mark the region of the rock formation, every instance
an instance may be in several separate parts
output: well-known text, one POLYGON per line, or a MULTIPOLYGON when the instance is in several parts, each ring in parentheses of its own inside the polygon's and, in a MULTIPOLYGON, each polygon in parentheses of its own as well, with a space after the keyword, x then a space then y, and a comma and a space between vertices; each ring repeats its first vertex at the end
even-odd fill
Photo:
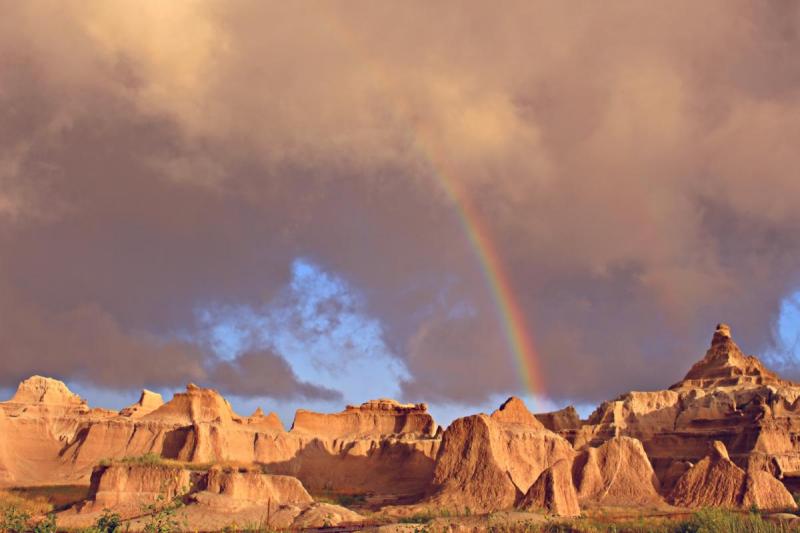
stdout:
POLYGON ((144 416, 159 408, 164 404, 162 396, 159 394, 143 388, 139 401, 129 406, 124 408, 120 411, 120 415, 135 418, 144 416))
POLYGON ((684 473, 673 488, 670 499, 674 505, 691 508, 710 507, 747 508, 754 506, 766 510, 797 508, 792 496, 780 482, 767 472, 757 470, 747 473, 731 460, 723 443, 715 440, 710 447, 708 455, 684 473))
POLYGON ((543 471, 516 507, 521 510, 535 511, 543 509, 554 515, 570 517, 580 515, 580 509, 578 499, 572 479, 571 464, 568 460, 561 459, 543 471))
POLYGON ((57 380, 36 375, 29 378, 20 383, 16 392, 12 398, 8 403, 25 404, 68 405, 85 406, 86 402, 77 395, 71 392, 63 382, 57 380))
POLYGON ((530 414, 519 399, 511 398, 497 411, 490 416, 482 414, 465 417, 454 421, 443 434, 441 447, 436 463, 430 500, 437 505, 458 509, 468 508, 476 512, 486 512, 513 507, 545 470, 560 460, 572 461, 574 451, 566 440, 547 430, 530 414))
POLYGON ((347 406, 344 412, 332 414, 321 414, 303 410, 298 410, 291 430, 298 434, 305 434, 330 438, 359 437, 372 435, 382 436, 407 434, 432 437, 436 430, 436 426, 425 404, 403 404, 387 398, 365 402, 360 406, 347 406))
POLYGON ((572 406, 568 406, 558 411, 538 414, 534 415, 542 424, 546 428, 552 431, 559 432, 567 432, 580 429, 582 422, 576 409, 572 406))
POLYGON ((300 482, 294 477, 264 474, 258 471, 213 467, 207 470, 189 470, 174 464, 132 464, 120 463, 96 468, 93 473, 89 496, 86 501, 59 514, 59 524, 73 529, 92 525, 105 509, 112 509, 126 520, 135 519, 140 516, 144 505, 162 506, 179 497, 186 505, 179 512, 189 530, 221 529, 236 524, 262 524, 266 527, 286 529, 311 528, 344 523, 355 524, 364 519, 358 514, 336 505, 316 503, 300 482))
POLYGON ((160 402, 157 394, 144 391, 137 403, 118 412, 89 409, 83 400, 70 392, 63 383, 36 377, 22 383, 14 401, 0 403, 0 427, 6 428, 0 435, 0 483, 35 484, 88 482, 92 469, 103 459, 141 456, 150 453, 172 460, 193 463, 231 462, 263 465, 273 473, 295 476, 313 490, 334 489, 353 493, 374 492, 405 496, 425 493, 433 474, 433 465, 440 440, 434 438, 436 426, 424 404, 406 405, 389 400, 377 400, 330 415, 299 411, 293 429, 287 433, 275 414, 254 413, 250 418, 237 415, 226 400, 214 390, 190 385, 166 403, 160 402))
POLYGON ((730 328, 720 323, 705 356, 689 370, 684 379, 664 391, 631 391, 601 405, 584 421, 571 406, 552 413, 531 414, 520 399, 511 397, 490 415, 480 414, 458 418, 445 431, 436 425, 425 404, 404 404, 383 398, 327 415, 299 409, 288 432, 275 414, 258 410, 250 416, 239 416, 218 392, 191 384, 165 403, 159 394, 144 390, 137 402, 118 412, 91 408, 60 381, 38 376, 23 381, 10 401, 0 402, 0 485, 91 484, 92 498, 64 515, 65 520, 83 521, 100 507, 134 508, 166 491, 169 496, 189 486, 189 513, 197 523, 228 525, 229 514, 257 523, 267 507, 273 527, 294 527, 326 521, 357 522, 361 517, 343 508, 312 501, 308 491, 366 495, 377 500, 480 513, 517 508, 574 517, 582 506, 660 506, 668 502, 681 507, 718 506, 737 508, 785 509, 795 506, 790 491, 800 489, 800 386, 777 376, 753 356, 744 355, 732 339, 730 328), (143 466, 133 459, 151 453, 161 464, 143 466))
MULTIPOLYGON (((767 471, 791 488, 800 488, 800 441, 791 436, 800 434, 800 385, 779 378, 754 357, 744 355, 733 340, 729 326, 720 324, 714 333, 711 346, 702 359, 691 368, 684 379, 666 390, 650 392, 629 392, 612 401, 604 402, 576 428, 573 420, 558 428, 553 421, 551 427, 571 442, 576 449, 599 445, 617 436, 630 436, 641 441, 659 479, 668 491, 689 463, 694 464, 705 458, 709 442, 718 440, 724 443, 733 462, 745 471, 767 471)), ((537 417, 541 420, 564 418, 559 412, 537 417)))
POLYGON ((90 509, 100 511, 106 508, 112 508, 124 512, 139 512, 143 504, 156 502, 161 495, 168 500, 178 495, 189 491, 192 485, 191 472, 185 469, 165 466, 147 466, 128 464, 120 464, 106 467, 100 467, 93 472, 90 490, 91 504, 90 509))
POLYGON ((542 424, 534 415, 529 412, 523 401, 515 397, 510 397, 495 411, 490 415, 491 419, 504 424, 511 424, 524 426, 530 429, 545 429, 542 424))
POLYGON ((658 493, 659 483, 640 441, 629 437, 614 437, 597 448, 589 447, 576 458, 573 468, 575 475, 579 502, 612 505, 642 505, 658 503, 662 500, 658 493))

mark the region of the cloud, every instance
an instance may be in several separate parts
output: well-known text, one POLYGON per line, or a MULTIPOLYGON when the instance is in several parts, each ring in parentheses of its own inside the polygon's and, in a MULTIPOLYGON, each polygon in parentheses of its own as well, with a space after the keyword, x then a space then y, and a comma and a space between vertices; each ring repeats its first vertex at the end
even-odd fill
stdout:
POLYGON ((216 306, 261 309, 290 284, 292 263, 301 256, 339 277, 364 297, 359 313, 378 322, 382 344, 409 376, 398 378, 408 398, 478 402, 522 387, 490 292, 443 182, 456 183, 470 197, 502 259, 536 345, 549 396, 592 402, 628 389, 663 386, 677 380, 704 350, 714 323, 725 319, 748 351, 769 348, 782 299, 798 288, 798 154, 793 145, 800 119, 800 70, 797 65, 800 8, 790 3, 680 2, 664 7, 625 2, 599 6, 512 1, 499 10, 479 3, 383 5, 357 2, 308 9, 301 4, 188 2, 179 4, 10 3, 0 24, 0 265, 1 363, 13 376, 35 371, 84 377, 97 385, 118 386, 125 377, 168 384, 199 375, 220 383, 243 377, 243 364, 264 364, 263 375, 283 375, 299 394, 324 394, 333 385, 293 379, 273 356, 216 364, 196 312, 216 306), (154 368, 115 374, 133 354, 154 360, 154 368), (174 360, 172 368, 159 369, 155 361, 174 360))
POLYGON ((255 352, 247 352, 230 361, 221 361, 216 363, 207 379, 224 393, 244 397, 269 397, 279 399, 301 398, 327 400, 341 400, 342 396, 338 391, 304 382, 299 382, 297 377, 283 358, 279 355, 265 350, 255 352))

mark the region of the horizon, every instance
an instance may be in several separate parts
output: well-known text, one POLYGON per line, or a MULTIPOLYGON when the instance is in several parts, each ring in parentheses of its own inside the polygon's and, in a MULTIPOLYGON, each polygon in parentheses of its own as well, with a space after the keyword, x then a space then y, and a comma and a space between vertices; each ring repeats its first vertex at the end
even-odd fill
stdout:
MULTIPOLYGON (((424 402, 407 402, 407 404, 424 403, 436 423, 445 429, 456 419, 479 413, 490 414, 511 398, 521 399, 530 412, 534 414, 544 414, 570 407, 575 408, 582 421, 586 421, 593 412, 600 407, 603 401, 609 401, 631 392, 649 392, 668 389, 673 383, 666 384, 660 389, 649 391, 634 389, 623 391, 596 404, 573 404, 569 403, 561 405, 550 403, 539 409, 532 407, 529 397, 512 395, 504 398, 498 397, 490 400, 481 405, 431 405, 424 402)), ((214 389, 200 384, 199 387, 214 390, 230 404, 235 415, 242 417, 250 417, 257 409, 261 409, 266 413, 274 413, 278 415, 285 430, 289 431, 294 424, 296 413, 301 410, 327 414, 343 412, 348 406, 358 406, 370 400, 388 399, 392 401, 398 401, 383 395, 350 403, 344 403, 337 408, 328 403, 320 410, 316 410, 306 405, 295 405, 267 400, 259 404, 259 399, 246 399, 232 395, 225 395, 214 389)), ((110 409, 118 411, 137 402, 144 389, 135 394, 133 401, 126 395, 127 391, 116 391, 91 389, 79 384, 72 384, 52 376, 33 375, 27 378, 41 377, 58 380, 65 384, 69 390, 82 398, 90 408, 110 409), (95 404, 88 400, 93 396, 112 400, 110 404, 95 404)), ((152 391, 160 394, 165 404, 174 399, 175 395, 186 391, 193 383, 187 383, 183 389, 165 389, 152 391)), ((16 389, 0 389, 1 402, 10 400, 16 389)), ((757 354, 748 354, 743 349, 742 353, 754 356, 769 369, 769 365, 757 354)), ((704 352, 695 362, 700 362, 705 356, 704 352)))

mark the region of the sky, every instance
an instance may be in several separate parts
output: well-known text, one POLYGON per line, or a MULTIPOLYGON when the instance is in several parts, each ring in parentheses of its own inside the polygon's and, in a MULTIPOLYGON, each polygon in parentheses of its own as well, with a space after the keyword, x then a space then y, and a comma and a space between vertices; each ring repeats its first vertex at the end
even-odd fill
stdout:
POLYGON ((0 389, 9 390, 34 373, 63 379, 95 405, 121 406, 133 401, 143 386, 169 395, 191 382, 219 389, 243 415, 258 405, 277 411, 287 424, 297 406, 332 411, 379 396, 429 404, 438 419, 493 408, 511 394, 522 396, 534 411, 576 404, 582 410, 629 390, 659 389, 677 381, 705 351, 716 322, 728 322, 739 345, 789 378, 798 378, 800 247, 800 151, 800 6, 794 2, 759 3, 730 1, 652 3, 474 2, 133 2, 0 0, 0 288, 0 389), (508 331, 532 339, 523 364, 508 331), (497 280, 508 292, 498 299, 497 280))

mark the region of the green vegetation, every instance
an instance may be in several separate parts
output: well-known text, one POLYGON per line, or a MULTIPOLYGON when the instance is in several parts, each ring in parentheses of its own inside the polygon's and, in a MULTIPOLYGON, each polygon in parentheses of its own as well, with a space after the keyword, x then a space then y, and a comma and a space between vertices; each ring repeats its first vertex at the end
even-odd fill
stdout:
POLYGON ((147 453, 140 456, 126 456, 119 460, 120 463, 136 465, 155 466, 164 465, 164 461, 160 455, 153 453, 147 453))
POLYGON ((31 529, 33 533, 56 533, 57 530, 56 517, 54 513, 49 513, 43 518, 37 522, 32 525, 31 529))
MULTIPOLYGON (((673 518, 665 517, 642 518, 622 520, 611 517, 583 517, 570 520, 562 519, 545 522, 538 520, 515 520, 509 515, 489 515, 485 517, 484 528, 493 533, 735 533, 781 533, 800 532, 800 527, 767 521, 757 512, 739 512, 721 509, 703 509, 684 519, 677 520, 673 518)), ((449 530, 449 524, 436 519, 445 517, 433 511, 401 518, 397 522, 408 524, 418 524, 414 532, 434 533, 449 530)), ((469 518, 466 514, 460 518, 469 518)))
POLYGON ((103 509, 103 514, 99 517, 94 526, 94 531, 98 533, 118 533, 122 531, 122 520, 120 515, 111 511, 110 509, 103 509))
POLYGON ((144 525, 144 533, 170 533, 185 530, 185 520, 181 517, 179 511, 185 506, 184 501, 185 493, 177 495, 169 499, 162 492, 158 496, 156 502, 142 506, 142 513, 148 516, 147 520, 144 525))
POLYGON ((599 533, 603 532, 616 533, 765 533, 786 533, 800 530, 798 528, 766 520, 757 512, 742 513, 723 509, 714 508, 699 510, 686 520, 673 520, 661 518, 650 519, 644 518, 626 521, 607 521, 590 518, 544 524, 529 524, 507 529, 492 529, 496 531, 526 531, 548 533, 599 533))
MULTIPOLYGON (((7 496, 16 497, 21 505, 25 506, 33 515, 39 515, 54 511, 64 510, 74 504, 87 498, 89 490, 88 485, 55 485, 49 486, 17 487, 8 490, 7 496)), ((2 506, 3 496, 0 494, 0 509, 2 506)))
POLYGON ((424 524, 428 523, 438 517, 430 512, 420 512, 407 516, 401 517, 398 521, 399 523, 410 524, 424 524))
POLYGON ((319 502, 332 504, 350 508, 351 507, 364 507, 367 503, 367 494, 338 493, 329 490, 321 493, 312 495, 315 501, 319 502))
POLYGON ((0 520, 0 531, 11 533, 22 533, 27 531, 27 526, 31 516, 30 512, 20 508, 16 505, 12 504, 4 508, 0 520))

